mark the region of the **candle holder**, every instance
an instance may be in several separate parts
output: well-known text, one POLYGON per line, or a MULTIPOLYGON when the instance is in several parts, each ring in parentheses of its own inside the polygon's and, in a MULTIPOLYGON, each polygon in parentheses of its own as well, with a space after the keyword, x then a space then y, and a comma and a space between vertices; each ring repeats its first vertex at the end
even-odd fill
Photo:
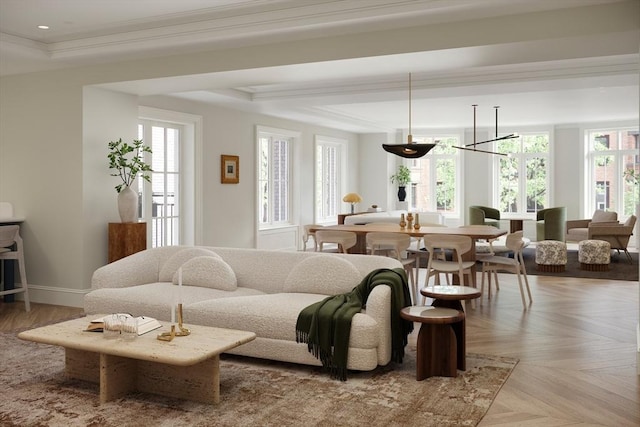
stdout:
POLYGON ((157 335, 157 339, 163 341, 171 341, 175 338, 176 334, 175 325, 171 325, 171 329, 170 332, 164 332, 160 334, 157 335))
POLYGON ((181 337, 190 335, 191 331, 187 328, 183 326, 183 314, 182 305, 181 302, 178 306, 178 327, 179 331, 176 330, 176 325, 171 325, 171 329, 169 332, 165 332, 157 335, 157 339, 163 341, 172 341, 176 337, 181 337))
POLYGON ((176 333, 176 336, 187 336, 191 333, 189 329, 183 326, 183 314, 182 303, 181 303, 179 304, 178 305, 178 326, 180 330, 180 331, 176 333))

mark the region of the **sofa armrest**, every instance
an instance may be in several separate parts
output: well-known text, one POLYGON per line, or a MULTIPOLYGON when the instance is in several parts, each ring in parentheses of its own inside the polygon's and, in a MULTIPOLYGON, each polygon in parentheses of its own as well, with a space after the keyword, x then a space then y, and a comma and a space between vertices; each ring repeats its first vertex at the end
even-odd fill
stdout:
POLYGON ((158 282, 159 274, 159 258, 153 255, 153 250, 146 250, 134 254, 98 268, 93 274, 91 281, 91 289, 110 288, 120 288, 150 283, 158 282))
POLYGON ((379 338, 378 357, 378 365, 385 365, 390 362, 392 350, 391 323, 391 290, 390 286, 382 285, 378 285, 372 289, 367 299, 365 313, 372 318, 378 323, 379 338))
POLYGON ((591 221, 590 219, 583 219, 579 220, 567 220, 566 223, 566 229, 567 233, 570 229, 579 228, 588 228, 591 221))
POLYGON ((628 236, 632 235, 633 227, 620 225, 593 225, 589 227, 589 238, 597 238, 597 236, 628 236))

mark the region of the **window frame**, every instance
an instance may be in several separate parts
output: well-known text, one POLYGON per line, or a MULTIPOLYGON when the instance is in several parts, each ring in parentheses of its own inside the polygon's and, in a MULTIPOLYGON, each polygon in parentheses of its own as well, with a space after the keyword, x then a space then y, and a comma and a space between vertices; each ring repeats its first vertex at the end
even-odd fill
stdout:
MULTIPOLYGON (((626 156, 633 156, 635 168, 637 171, 640 158, 638 147, 623 149, 619 147, 623 144, 623 133, 629 133, 638 132, 638 128, 633 126, 617 126, 594 126, 583 129, 583 147, 585 154, 585 183, 583 191, 584 197, 584 215, 588 215, 596 209, 602 208, 609 211, 616 211, 619 215, 619 219, 624 219, 632 214, 636 214, 636 207, 640 200, 640 196, 636 189, 632 203, 633 212, 625 212, 625 184, 624 171, 628 168, 624 160, 626 156), (615 183, 605 181, 598 179, 595 163, 595 158, 602 155, 612 156, 615 170, 612 172, 617 179, 615 183), (617 135, 618 149, 610 150, 611 141, 608 137, 605 144, 609 150, 595 150, 594 144, 595 140, 591 135, 597 133, 605 133, 610 134, 615 132, 617 135), (595 186, 601 181, 604 183, 606 200, 615 199, 613 205, 600 207, 595 186), (612 193, 612 185, 616 187, 612 193)), ((636 135, 636 145, 640 144, 640 137, 636 135)))
MULTIPOLYGON (((436 149, 429 151, 429 155, 416 159, 409 159, 403 162, 411 171, 412 175, 412 180, 408 188, 408 202, 410 210, 438 212, 446 218, 461 218, 463 214, 462 208, 464 188, 463 176, 462 172, 464 167, 464 157, 460 150, 456 150, 451 153, 438 153, 436 149), (434 166, 429 169, 429 177, 426 179, 431 183, 436 183, 437 175, 437 167, 435 167, 438 160, 448 160, 453 160, 455 171, 455 193, 453 198, 456 209, 451 211, 438 210, 438 204, 436 194, 436 188, 431 189, 432 195, 427 207, 418 207, 415 194, 416 188, 419 181, 416 181, 415 176, 420 174, 420 164, 424 161, 431 162, 434 166)), ((463 144, 463 132, 454 130, 450 131, 443 130, 437 133, 417 130, 413 136, 413 141, 420 143, 436 143, 442 139, 455 138, 459 147, 463 144)), ((407 135, 403 135, 406 141, 407 135)))
POLYGON ((320 224, 335 223, 341 210, 343 196, 346 192, 345 176, 346 164, 347 140, 321 135, 315 135, 314 150, 314 223, 320 224), (336 171, 333 182, 335 182, 334 197, 335 212, 332 216, 330 212, 324 216, 323 213, 329 211, 319 205, 324 198, 322 194, 323 187, 319 184, 325 181, 326 176, 319 177, 319 173, 326 169, 325 154, 330 147, 337 150, 335 163, 336 171), (318 149, 322 149, 322 154, 320 159, 318 149), (319 163, 322 162, 322 167, 319 163))
MULTIPOLYGON (((290 227, 297 224, 298 199, 299 189, 296 183, 299 181, 295 164, 300 164, 297 161, 297 154, 296 145, 299 145, 300 132, 263 126, 256 126, 256 166, 255 164, 256 177, 255 184, 256 204, 254 212, 256 213, 256 226, 258 232, 272 229, 290 227), (259 189, 261 181, 260 172, 261 146, 261 139, 265 137, 277 137, 289 140, 287 166, 288 170, 287 189, 287 221, 275 221, 262 222, 260 216, 261 197, 262 193, 259 189)), ((269 165, 269 180, 271 184, 271 173, 272 165, 269 165)))
MULTIPOLYGON (((518 192, 519 196, 517 202, 518 210, 513 212, 501 210, 500 189, 500 161, 503 156, 497 155, 493 155, 492 163, 493 191, 492 199, 493 206, 497 206, 505 216, 514 215, 528 217, 535 217, 538 210, 553 206, 553 188, 551 184, 553 168, 553 130, 548 128, 530 128, 516 132, 508 132, 509 134, 515 133, 519 136, 520 144, 520 150, 517 154, 510 153, 509 158, 517 157, 518 161, 518 192), (526 166, 528 160, 542 157, 545 158, 546 167, 545 182, 546 194, 543 208, 529 212, 527 208, 527 191, 526 166), (546 135, 548 139, 548 149, 546 153, 539 152, 533 153, 524 152, 522 145, 524 144, 522 136, 534 136, 536 135, 546 135)), ((490 150, 498 152, 498 142, 492 142, 490 150)))

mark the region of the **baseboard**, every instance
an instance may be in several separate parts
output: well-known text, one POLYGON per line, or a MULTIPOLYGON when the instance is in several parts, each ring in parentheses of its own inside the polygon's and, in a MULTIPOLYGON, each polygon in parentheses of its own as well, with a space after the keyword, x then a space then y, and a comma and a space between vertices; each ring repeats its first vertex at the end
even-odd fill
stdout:
MULTIPOLYGON (((90 289, 79 290, 77 289, 63 288, 33 285, 28 285, 30 301, 29 302, 72 307, 83 307, 84 305, 83 301, 84 295, 90 291, 90 289)), ((22 303, 24 293, 16 294, 16 301, 22 303)))

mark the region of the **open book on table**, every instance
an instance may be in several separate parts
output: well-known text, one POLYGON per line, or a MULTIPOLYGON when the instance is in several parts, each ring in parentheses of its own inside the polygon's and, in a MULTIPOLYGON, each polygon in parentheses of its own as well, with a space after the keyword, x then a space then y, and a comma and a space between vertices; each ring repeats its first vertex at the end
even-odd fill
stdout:
MULTIPOLYGON (((137 316, 138 326, 138 335, 142 335, 153 330, 163 327, 158 320, 154 318, 146 316, 137 316)), ((102 332, 104 327, 104 317, 100 317, 91 321, 86 331, 97 332, 102 332)), ((119 315, 129 317, 134 317, 129 314, 121 313, 116 313, 119 315)))

